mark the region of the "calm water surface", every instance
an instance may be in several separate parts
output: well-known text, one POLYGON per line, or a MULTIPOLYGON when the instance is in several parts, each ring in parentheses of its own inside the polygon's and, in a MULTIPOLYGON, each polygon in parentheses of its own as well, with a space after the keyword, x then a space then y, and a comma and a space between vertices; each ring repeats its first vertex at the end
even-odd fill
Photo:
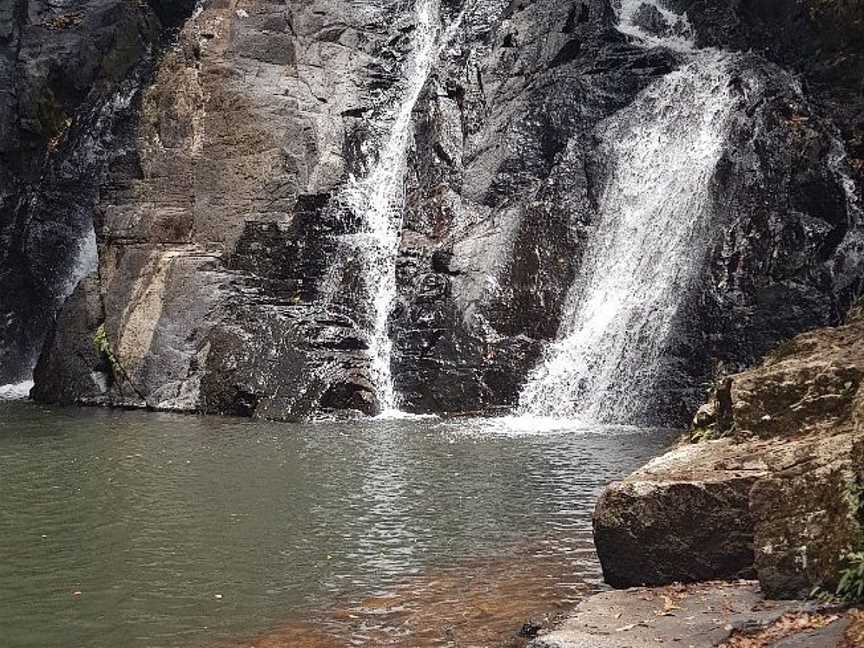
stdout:
MULTIPOLYGON (((383 637, 421 646, 418 609, 443 618, 452 613, 478 624, 495 613, 479 607, 479 598, 513 599, 517 592, 546 592, 549 599, 568 600, 599 584, 599 570, 590 545, 590 513, 599 488, 657 454, 670 441, 669 433, 620 429, 573 430, 536 434, 512 433, 496 422, 461 420, 381 421, 292 425, 148 413, 48 408, 28 403, 0 402, 0 645, 7 647, 161 648, 236 645, 339 645, 340 632, 346 645, 384 645, 383 637), (304 632, 325 634, 319 643, 303 638, 304 632)), ((429 646, 445 642, 430 629, 429 646)))

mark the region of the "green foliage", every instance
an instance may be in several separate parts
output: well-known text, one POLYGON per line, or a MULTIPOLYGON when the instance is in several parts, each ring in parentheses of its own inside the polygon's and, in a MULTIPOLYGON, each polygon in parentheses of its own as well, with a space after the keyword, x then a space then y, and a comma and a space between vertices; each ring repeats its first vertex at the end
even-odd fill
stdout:
POLYGON ((852 552, 845 556, 845 560, 847 567, 842 571, 836 592, 836 597, 845 602, 853 603, 864 602, 864 550, 860 551, 852 552))
POLYGON ((104 324, 104 323, 98 327, 93 340, 94 346, 99 353, 108 355, 107 354, 111 352, 110 346, 104 324))
MULTIPOLYGON (((864 602, 864 544, 859 550, 847 553, 842 559, 846 566, 841 572, 835 596, 840 601, 851 603, 859 603, 864 602)), ((843 498, 851 514, 859 524, 864 522, 864 489, 859 481, 849 481, 843 493, 843 498)))
POLYGON ((829 605, 833 606, 840 605, 843 603, 834 593, 824 590, 820 585, 811 590, 808 598, 815 600, 825 605, 829 605))
POLYGON ((717 433, 715 424, 703 426, 694 426, 690 434, 690 443, 696 443, 718 439, 720 437, 717 433))
POLYGON ((861 484, 853 480, 847 483, 843 493, 843 498, 850 512, 862 522, 864 522, 864 498, 864 493, 861 484))
POLYGON ((103 356, 108 362, 114 374, 118 374, 119 365, 114 355, 105 327, 103 322, 98 328, 94 336, 93 341, 94 346, 97 352, 103 356))

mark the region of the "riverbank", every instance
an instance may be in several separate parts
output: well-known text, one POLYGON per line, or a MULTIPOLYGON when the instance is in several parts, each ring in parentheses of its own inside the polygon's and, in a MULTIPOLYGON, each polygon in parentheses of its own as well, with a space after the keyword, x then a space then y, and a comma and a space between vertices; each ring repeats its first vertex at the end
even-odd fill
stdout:
POLYGON ((854 608, 844 609, 802 601, 767 601, 755 581, 736 581, 609 591, 588 598, 554 631, 543 635, 530 644, 529 648, 654 648, 660 645, 680 646, 689 648, 855 648, 864 645, 864 612, 854 608))
POLYGON ((861 495, 864 476, 864 317, 859 308, 844 326, 815 330, 792 339, 770 354, 759 367, 725 378, 696 417, 690 439, 621 481, 610 484, 598 501, 594 516, 595 541, 607 582, 619 587, 755 577, 768 597, 788 599, 809 597, 814 589, 834 593, 852 554, 864 548, 864 513, 861 495))

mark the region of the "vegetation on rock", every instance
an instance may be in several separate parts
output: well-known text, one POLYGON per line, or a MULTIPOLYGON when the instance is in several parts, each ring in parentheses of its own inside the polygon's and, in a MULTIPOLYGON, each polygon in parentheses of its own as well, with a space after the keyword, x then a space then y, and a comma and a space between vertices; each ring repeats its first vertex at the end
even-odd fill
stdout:
POLYGON ((842 571, 836 594, 837 598, 846 602, 864 602, 864 550, 848 553, 844 561, 849 565, 842 571))
POLYGON ((113 377, 115 377, 121 373, 121 369, 117 360, 113 352, 111 344, 106 331, 104 323, 97 328, 93 341, 94 347, 107 363, 110 368, 113 377))

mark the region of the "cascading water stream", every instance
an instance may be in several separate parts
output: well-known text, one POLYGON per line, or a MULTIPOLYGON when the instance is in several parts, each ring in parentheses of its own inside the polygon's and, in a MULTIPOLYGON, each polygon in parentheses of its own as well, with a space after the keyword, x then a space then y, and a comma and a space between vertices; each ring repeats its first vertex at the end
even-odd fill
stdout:
POLYGON ((619 15, 618 31, 638 39, 643 43, 650 46, 661 46, 683 52, 691 52, 695 51, 694 32, 686 15, 677 14, 666 8, 657 0, 621 0, 619 15), (655 28, 653 33, 646 30, 643 24, 652 24, 655 28))
POLYGON ((362 219, 362 230, 354 236, 363 239, 356 245, 363 264, 363 282, 371 300, 372 328, 370 339, 370 353, 372 360, 372 375, 383 415, 398 413, 398 404, 391 371, 392 342, 389 337, 387 323, 396 295, 396 264, 402 232, 405 192, 404 180, 406 171, 408 146, 412 135, 412 113, 431 72, 440 50, 461 22, 462 13, 439 41, 440 25, 438 0, 417 0, 413 56, 406 70, 406 87, 403 98, 396 111, 389 135, 378 155, 378 162, 366 177, 349 185, 341 199, 345 205, 362 219))
POLYGON ((654 4, 624 0, 620 16, 620 31, 639 36, 647 46, 662 44, 690 52, 687 64, 650 85, 627 107, 599 126, 600 156, 608 165, 597 216, 597 225, 581 272, 568 294, 556 343, 550 346, 520 394, 518 415, 529 418, 569 419, 602 423, 631 423, 641 415, 681 299, 698 270, 706 245, 705 225, 710 215, 709 184, 729 129, 736 100, 729 88, 731 55, 719 50, 694 50, 687 21, 654 4), (648 5, 673 24, 665 35, 647 34, 632 21, 648 5))
MULTIPOLYGON (((98 256, 95 232, 91 225, 85 232, 81 238, 71 243, 75 245, 75 256, 58 291, 58 303, 63 303, 72 293, 82 279, 95 270, 98 264, 98 256)), ((34 384, 32 378, 15 383, 0 385, 0 400, 20 400, 27 399, 34 384)), ((27 371, 32 374, 32 366, 27 371)))

